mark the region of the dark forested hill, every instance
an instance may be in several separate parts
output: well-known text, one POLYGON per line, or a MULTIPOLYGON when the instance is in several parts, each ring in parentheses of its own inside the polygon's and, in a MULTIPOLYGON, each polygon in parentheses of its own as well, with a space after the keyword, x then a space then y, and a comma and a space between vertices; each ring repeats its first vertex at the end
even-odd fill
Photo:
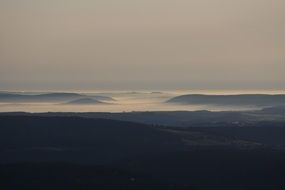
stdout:
POLYGON ((285 116, 284 107, 279 106, 277 107, 271 107, 265 108, 261 110, 251 111, 225 111, 215 112, 203 110, 201 111, 172 111, 150 112, 123 112, 119 113, 97 112, 85 112, 81 113, 71 112, 62 112, 34 113, 17 112, 5 113, 0 113, 0 116, 45 116, 43 117, 50 116, 74 117, 95 118, 100 118, 116 120, 135 122, 143 123, 153 125, 160 125, 178 127, 219 127, 254 126, 258 126, 263 124, 261 123, 267 122, 267 125, 278 125, 285 126, 285 116))
POLYGON ((282 146, 276 146, 283 143, 283 141, 274 140, 274 136, 280 140, 284 130, 277 126, 262 129, 258 133, 258 127, 249 129, 242 127, 232 128, 181 128, 158 126, 153 126, 131 122, 118 121, 114 120, 85 118, 66 116, 62 117, 50 116, 0 116, 0 176, 1 180, 0 185, 1 189, 103 189, 107 190, 120 189, 137 189, 141 190, 156 189, 194 190, 223 189, 239 190, 266 189, 283 190, 285 186, 284 178, 285 166, 285 153, 282 146))

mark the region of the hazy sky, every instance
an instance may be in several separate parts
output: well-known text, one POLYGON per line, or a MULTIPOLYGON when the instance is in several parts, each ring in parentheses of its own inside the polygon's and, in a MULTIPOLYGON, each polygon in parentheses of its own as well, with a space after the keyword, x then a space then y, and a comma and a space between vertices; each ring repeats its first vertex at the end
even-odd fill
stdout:
POLYGON ((118 90, 133 89, 268 89, 285 89, 285 0, 279 0, 0 0, 0 90, 49 89, 65 90, 78 89, 114 89, 118 90))

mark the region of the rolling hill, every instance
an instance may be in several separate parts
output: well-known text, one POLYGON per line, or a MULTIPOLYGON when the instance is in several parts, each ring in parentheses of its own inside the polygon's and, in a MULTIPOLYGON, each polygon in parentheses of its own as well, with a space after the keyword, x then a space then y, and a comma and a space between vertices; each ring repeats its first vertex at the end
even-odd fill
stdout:
POLYGON ((242 106, 246 105, 251 106, 276 106, 285 105, 285 95, 281 94, 277 95, 259 94, 253 94, 231 95, 210 95, 194 94, 190 94, 188 95, 184 95, 175 97, 167 101, 166 103, 188 104, 213 105, 233 105, 242 106))
POLYGON ((7 93, 2 93, 4 92, 0 93, 0 102, 20 103, 33 102, 61 102, 72 101, 77 99, 88 98, 93 98, 99 101, 113 101, 115 100, 111 98, 106 96, 97 96, 73 93, 57 93, 37 94, 33 94, 35 95, 27 94, 7 93))

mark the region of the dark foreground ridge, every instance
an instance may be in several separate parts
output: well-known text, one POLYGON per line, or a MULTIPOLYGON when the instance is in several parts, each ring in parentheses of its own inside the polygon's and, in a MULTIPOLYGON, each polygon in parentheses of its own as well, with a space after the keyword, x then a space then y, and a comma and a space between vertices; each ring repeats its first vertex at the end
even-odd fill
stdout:
POLYGON ((0 177, 0 189, 103 189, 107 190, 120 189, 137 189, 146 190, 150 189, 201 190, 223 189, 240 190, 268 189, 281 190, 285 189, 284 175, 285 171, 285 153, 283 147, 283 141, 273 141, 274 135, 284 136, 284 129, 280 126, 263 126, 260 133, 256 132, 260 126, 251 127, 248 131, 245 127, 226 128, 222 127, 200 128, 165 127, 105 119, 97 119, 76 117, 34 116, 0 116, 0 177))
POLYGON ((285 106, 278 106, 276 107, 268 107, 260 110, 250 111, 219 111, 214 112, 205 110, 197 111, 180 111, 138 112, 123 112, 119 113, 97 112, 85 112, 81 113, 71 112, 59 112, 37 113, 16 112, 4 113, 0 113, 0 116, 40 116, 49 117, 53 116, 72 117, 80 117, 106 119, 126 121, 144 123, 150 125, 158 125, 180 127, 242 127, 246 127, 275 126, 279 125, 279 126, 283 127, 285 123, 285 106))

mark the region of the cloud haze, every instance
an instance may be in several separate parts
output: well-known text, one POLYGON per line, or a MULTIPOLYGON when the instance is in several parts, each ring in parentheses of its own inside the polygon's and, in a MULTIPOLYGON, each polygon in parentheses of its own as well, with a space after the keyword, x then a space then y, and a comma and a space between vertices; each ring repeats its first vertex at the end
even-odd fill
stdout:
POLYGON ((0 89, 7 89, 177 89, 181 88, 196 89, 285 89, 285 0, 141 0, 68 0, 0 0, 0 89))

